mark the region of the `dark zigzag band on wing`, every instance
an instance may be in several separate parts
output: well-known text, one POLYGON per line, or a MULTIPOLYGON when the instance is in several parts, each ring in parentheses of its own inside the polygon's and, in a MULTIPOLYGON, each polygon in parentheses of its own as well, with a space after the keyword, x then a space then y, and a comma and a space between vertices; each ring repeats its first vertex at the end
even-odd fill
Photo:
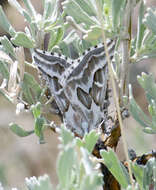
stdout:
MULTIPOLYGON (((75 60, 71 60, 60 54, 43 52, 39 50, 35 50, 34 55, 34 60, 46 78, 49 85, 50 90, 53 95, 58 106, 63 115, 64 120, 69 128, 77 134, 82 137, 87 132, 94 128, 98 128, 101 122, 107 120, 107 114, 104 107, 104 103, 106 99, 107 86, 108 74, 107 63, 104 50, 104 46, 100 43, 99 45, 91 48, 87 51, 79 58, 75 60)), ((108 49, 111 59, 112 57, 115 44, 111 39, 108 43, 108 49)))

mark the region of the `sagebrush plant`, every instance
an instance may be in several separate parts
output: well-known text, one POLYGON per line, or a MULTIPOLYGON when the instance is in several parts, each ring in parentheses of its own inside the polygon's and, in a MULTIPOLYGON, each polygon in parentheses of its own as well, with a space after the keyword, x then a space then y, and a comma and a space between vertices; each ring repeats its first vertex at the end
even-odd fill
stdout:
MULTIPOLYGON (((2 7, 0 7, 0 25, 10 35, 10 39, 6 36, 0 37, 0 73, 3 79, 2 83, 0 87, 0 92, 7 100, 16 105, 16 112, 19 113, 26 109, 32 112, 35 121, 34 130, 28 131, 14 123, 10 123, 10 129, 19 136, 24 137, 34 133, 39 137, 39 142, 44 144, 44 131, 51 126, 48 120, 43 114, 42 107, 46 103, 48 109, 49 101, 44 95, 47 87, 43 88, 35 79, 31 74, 25 71, 25 67, 30 67, 37 73, 37 69, 33 62, 31 63, 25 60, 24 48, 28 48, 32 55, 34 49, 37 48, 44 50, 46 46, 47 51, 52 52, 52 51, 62 53, 68 57, 73 58, 73 52, 76 57, 82 54, 85 49, 97 44, 103 40, 103 31, 107 38, 117 39, 116 52, 111 66, 116 83, 118 87, 119 102, 121 107, 126 107, 134 118, 142 126, 145 133, 156 134, 156 86, 153 74, 143 74, 138 77, 138 81, 144 90, 147 98, 149 115, 146 115, 136 102, 133 96, 132 88, 128 81, 129 69, 129 64, 136 64, 142 60, 156 56, 156 12, 155 8, 146 8, 146 3, 142 0, 98 0, 99 6, 95 0, 64 0, 62 3, 58 0, 43 0, 43 14, 38 14, 32 5, 30 0, 22 0, 26 8, 22 8, 18 1, 14 0, 7 0, 11 5, 15 7, 24 18, 28 25, 23 32, 16 31, 10 24, 3 11, 2 7), (139 7, 139 13, 137 21, 137 35, 132 38, 131 33, 131 16, 137 4, 139 7), (98 12, 102 12, 102 25, 98 16, 98 12), (48 44, 45 44, 45 36, 49 36, 48 44)), ((118 181, 122 189, 133 190, 141 189, 145 190, 150 188, 152 183, 154 190, 156 187, 156 163, 155 158, 151 158, 145 166, 135 163, 131 163, 131 168, 135 178, 135 182, 130 182, 130 177, 128 172, 118 158, 113 150, 101 150, 101 157, 100 161, 91 154, 99 136, 94 130, 85 135, 83 139, 75 138, 73 134, 68 130, 63 127, 58 130, 61 138, 61 147, 57 165, 57 171, 59 182, 57 189, 62 189, 67 190, 72 189, 76 190, 97 189, 101 189, 104 182, 100 171, 95 168, 99 162, 103 162, 118 181)), ((43 177, 26 179, 26 185, 30 190, 54 189, 49 180, 48 175, 43 177)), ((0 189, 4 189, 1 185, 0 189)))

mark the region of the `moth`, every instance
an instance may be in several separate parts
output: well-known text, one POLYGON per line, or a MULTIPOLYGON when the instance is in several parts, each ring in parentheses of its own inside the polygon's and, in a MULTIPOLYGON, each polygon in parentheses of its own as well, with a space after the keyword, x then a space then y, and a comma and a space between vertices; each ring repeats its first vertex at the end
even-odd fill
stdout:
MULTIPOLYGON (((74 132, 77 136, 82 137, 93 129, 103 128, 101 129, 106 130, 108 126, 108 100, 108 67, 104 47, 103 43, 98 45, 90 48, 84 52, 82 56, 77 59, 73 60, 64 56, 64 55, 56 53, 51 53, 36 49, 34 52, 33 57, 35 64, 36 64, 46 80, 49 87, 50 91, 53 96, 58 107, 63 117, 63 120, 67 127, 74 132)), ((113 40, 108 40, 107 45, 109 53, 111 59, 113 58, 115 43, 113 40)))

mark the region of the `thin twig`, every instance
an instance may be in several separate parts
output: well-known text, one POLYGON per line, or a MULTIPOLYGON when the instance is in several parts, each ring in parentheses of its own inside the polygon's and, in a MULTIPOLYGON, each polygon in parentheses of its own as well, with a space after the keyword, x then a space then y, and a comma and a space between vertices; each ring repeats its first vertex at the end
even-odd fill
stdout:
MULTIPOLYGON (((121 132, 121 133, 123 144, 125 154, 128 165, 128 169, 130 177, 130 181, 132 186, 132 189, 134 190, 134 185, 133 180, 132 173, 129 160, 128 151, 125 135, 124 130, 121 114, 120 109, 119 103, 119 99, 117 95, 116 87, 115 82, 113 75, 113 71, 112 70, 110 57, 108 51, 106 40, 105 33, 103 29, 102 31, 102 36, 105 48, 106 57, 108 64, 110 79, 112 86, 113 95, 115 102, 116 107, 119 121, 121 132)), ((100 1, 96 0, 96 4, 98 12, 97 15, 101 24, 102 30, 104 27, 104 23, 102 15, 102 12, 99 6, 99 2, 100 1)))

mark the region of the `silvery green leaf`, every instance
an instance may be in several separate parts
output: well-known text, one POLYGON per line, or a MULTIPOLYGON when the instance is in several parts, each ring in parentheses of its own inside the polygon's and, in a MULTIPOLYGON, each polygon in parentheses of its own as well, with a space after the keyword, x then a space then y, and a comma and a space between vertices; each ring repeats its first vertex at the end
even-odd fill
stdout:
POLYGON ((15 30, 10 23, 7 18, 1 6, 0 7, 0 26, 7 32, 12 36, 15 36, 16 32, 15 30))
POLYGON ((34 118, 36 119, 41 116, 41 103, 39 102, 38 101, 36 105, 32 105, 31 108, 34 118))
POLYGON ((153 169, 153 180, 154 178, 153 183, 155 190, 156 188, 156 164, 154 164, 153 169))
POLYGON ((75 30, 71 30, 68 34, 63 40, 63 42, 64 42, 68 45, 74 41, 76 41, 77 37, 78 38, 80 37, 76 34, 75 30))
POLYGON ((89 0, 76 0, 76 3, 79 4, 79 5, 84 11, 85 12, 90 16, 96 16, 96 8, 94 3, 93 3, 89 0))
POLYGON ((36 31, 38 31, 37 25, 36 22, 31 22, 30 25, 30 30, 31 32, 29 36, 27 36, 31 39, 33 39, 33 43, 35 41, 36 37, 36 31))
POLYGON ((138 21, 137 32, 137 37, 136 46, 137 50, 135 51, 138 51, 141 47, 144 35, 145 27, 143 23, 144 13, 144 9, 145 9, 143 0, 140 4, 139 13, 138 21))
POLYGON ((156 125, 155 114, 156 110, 154 101, 155 95, 156 85, 154 81, 154 79, 152 75, 147 75, 144 73, 142 73, 142 76, 138 76, 138 80, 140 84, 144 89, 145 90, 147 99, 149 103, 149 112, 151 113, 152 119, 148 118, 148 117, 137 104, 133 97, 132 92, 131 86, 130 86, 129 91, 130 97, 129 95, 130 111, 135 120, 143 127, 144 127, 143 131, 147 133, 152 134, 156 133, 156 125))
POLYGON ((152 98, 155 102, 156 100, 156 85, 155 80, 153 75, 151 74, 142 73, 142 75, 137 77, 139 83, 145 91, 148 102, 151 103, 152 98))
POLYGON ((155 172, 156 163, 156 159, 154 158, 152 158, 148 160, 144 168, 143 179, 143 189, 148 190, 151 185, 155 183, 153 180, 153 175, 155 172))
POLYGON ((123 5, 125 0, 112 0, 112 15, 113 25, 114 29, 116 29, 119 23, 121 9, 123 5))
POLYGON ((23 32, 17 32, 15 36, 12 38, 11 39, 12 43, 18 46, 21 46, 27 48, 34 48, 35 46, 35 42, 31 39, 23 32))
POLYGON ((4 37, 0 37, 0 41, 4 48, 5 48, 5 52, 8 54, 11 54, 15 59, 16 57, 13 45, 11 43, 6 36, 2 36, 4 37))
POLYGON ((122 165, 113 151, 111 150, 107 151, 103 150, 101 151, 101 155, 103 159, 105 164, 110 171, 120 184, 123 188, 127 188, 130 183, 127 171, 124 167, 125 166, 120 166, 122 165))
POLYGON ((7 80, 8 79, 4 78, 0 86, 0 94, 4 96, 10 103, 13 103, 13 101, 9 94, 7 93, 5 89, 7 86, 7 80))
POLYGON ((62 52, 62 54, 68 56, 66 57, 71 57, 70 49, 68 45, 63 41, 61 42, 60 43, 60 48, 62 52))
POLYGON ((29 190, 53 190, 53 188, 49 178, 47 175, 42 176, 38 177, 38 179, 35 177, 25 178, 26 186, 27 186, 29 190))
POLYGON ((57 12, 58 6, 57 7, 58 2, 55 1, 57 0, 50 1, 52 0, 45 0, 44 4, 44 8, 43 17, 46 21, 47 19, 54 20, 52 21, 51 21, 52 23, 55 19, 56 21, 57 16, 57 12))
POLYGON ((151 53, 155 51, 156 43, 156 35, 149 30, 145 30, 144 36, 142 40, 142 45, 143 43, 142 47, 143 45, 142 49, 144 50, 142 50, 144 54, 145 53, 146 54, 151 52, 151 53))
POLYGON ((76 164, 76 153, 73 147, 71 146, 66 146, 65 149, 66 147, 65 151, 61 152, 59 156, 59 158, 57 164, 57 171, 60 185, 61 189, 70 189, 70 187, 72 183, 72 173, 74 168, 74 164, 76 164))
POLYGON ((75 30, 71 30, 67 36, 61 41, 60 40, 59 46, 63 54, 66 55, 66 56, 71 58, 72 56, 71 48, 73 50, 77 49, 76 50, 77 53, 78 51, 77 47, 78 43, 79 39, 80 39, 78 35, 78 34, 75 33, 75 30))
POLYGON ((99 22, 94 18, 89 16, 80 6, 75 0, 67 0, 62 3, 63 7, 64 10, 66 14, 73 17, 74 19, 78 24, 83 23, 87 26, 87 28, 92 25, 96 24, 99 22))
POLYGON ((25 28, 25 32, 27 36, 31 37, 31 33, 30 29, 26 26, 25 28))
POLYGON ((103 183, 103 181, 102 176, 98 175, 94 175, 93 177, 87 176, 86 175, 82 181, 81 186, 80 184, 80 189, 78 190, 83 190, 86 189, 84 190, 89 189, 98 190, 102 187, 103 183))
POLYGON ((20 137, 24 137, 28 136, 33 133, 34 133, 34 130, 28 131, 24 130, 23 128, 18 125, 14 123, 10 123, 9 126, 12 132, 13 132, 20 137))
POLYGON ((58 44, 59 44, 59 42, 63 39, 64 33, 63 29, 61 27, 59 28, 58 29, 56 32, 52 31, 50 37, 50 39, 48 45, 48 51, 51 51, 54 46, 58 44))
POLYGON ((24 3, 26 8, 29 13, 33 18, 34 20, 36 18, 37 14, 30 0, 23 0, 24 3))
POLYGON ((83 159, 82 160, 83 166, 85 170, 86 175, 90 175, 92 172, 93 165, 89 157, 89 153, 88 150, 84 149, 86 148, 81 147, 80 149, 82 156, 83 159))
POLYGON ((63 145, 64 146, 71 143, 72 142, 74 138, 74 134, 68 129, 64 126, 62 125, 60 133, 60 138, 61 142, 63 145))
POLYGON ((2 74, 3 78, 8 79, 9 79, 9 72, 8 68, 7 63, 6 63, 2 61, 0 61, 0 73, 2 74))
POLYGON ((139 165, 136 163, 132 163, 132 170, 137 181, 140 187, 141 190, 143 187, 143 178, 144 166, 140 165, 139 165))
POLYGON ((81 139, 77 139, 77 144, 79 147, 83 147, 87 149, 90 153, 92 152, 95 145, 99 137, 99 134, 96 133, 96 131, 92 130, 90 133, 86 134, 82 140, 81 139))
POLYGON ((103 185, 103 181, 101 173, 97 170, 94 169, 94 167, 95 167, 93 162, 92 162, 90 158, 90 154, 86 148, 81 147, 80 150, 80 151, 82 155, 81 161, 82 163, 83 169, 84 167, 83 173, 83 177, 81 179, 80 184, 80 188, 79 188, 80 190, 87 189, 98 189, 103 185))
POLYGON ((148 107, 149 112, 152 117, 152 122, 153 126, 152 124, 153 128, 155 124, 155 130, 156 128, 156 100, 155 102, 152 98, 151 102, 148 107))
POLYGON ((39 85, 36 81, 33 76, 27 73, 26 74, 25 72, 24 77, 22 84, 22 88, 24 99, 26 99, 26 101, 30 104, 36 104, 34 103, 38 102, 39 99, 41 95, 42 91, 42 90, 39 85))
POLYGON ((50 17, 52 13, 54 4, 55 3, 57 2, 55 0, 53 1, 49 0, 45 0, 44 3, 44 10, 43 15, 44 19, 48 19, 48 17, 50 17))
POLYGON ((45 129, 44 125, 45 125, 46 122, 44 117, 39 116, 39 118, 38 116, 35 120, 35 133, 39 138, 39 140, 40 144, 44 144, 45 143, 43 133, 45 129))
POLYGON ((32 21, 32 19, 28 12, 25 10, 24 11, 23 9, 22 14, 28 23, 31 23, 32 21))
POLYGON ((135 100, 132 93, 132 88, 130 84, 129 89, 129 95, 130 93, 129 97, 130 111, 134 119, 139 123, 140 123, 141 126, 145 127, 145 128, 150 126, 151 124, 151 123, 149 119, 146 115, 138 105, 135 100))
POLYGON ((152 9, 150 8, 149 7, 145 16, 144 23, 149 29, 150 30, 155 34, 156 34, 156 15, 152 9))
POLYGON ((92 26, 90 28, 84 36, 83 38, 86 40, 91 40, 89 41, 94 40, 100 39, 98 38, 101 37, 102 33, 102 30, 100 26, 96 25, 92 26))

